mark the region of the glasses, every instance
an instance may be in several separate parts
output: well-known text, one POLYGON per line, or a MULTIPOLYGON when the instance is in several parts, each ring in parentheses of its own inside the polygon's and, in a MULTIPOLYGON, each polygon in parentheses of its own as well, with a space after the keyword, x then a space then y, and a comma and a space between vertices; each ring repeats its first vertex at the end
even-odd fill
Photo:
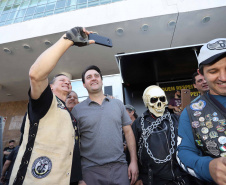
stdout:
POLYGON ((151 103, 155 103, 159 100, 158 99, 162 102, 165 102, 166 100, 167 99, 163 96, 161 97, 151 98, 150 101, 151 103))

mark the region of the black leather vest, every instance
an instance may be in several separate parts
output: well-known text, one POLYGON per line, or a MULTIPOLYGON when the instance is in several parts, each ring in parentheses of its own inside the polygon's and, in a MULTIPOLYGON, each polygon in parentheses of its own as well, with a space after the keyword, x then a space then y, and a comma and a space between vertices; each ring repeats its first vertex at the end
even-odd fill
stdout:
POLYGON ((186 107, 189 117, 193 132, 195 142, 197 147, 201 149, 204 155, 213 157, 214 158, 220 157, 222 156, 226 157, 226 113, 222 111, 222 108, 218 105, 216 105, 220 103, 210 97, 206 93, 202 96, 195 102, 186 107))

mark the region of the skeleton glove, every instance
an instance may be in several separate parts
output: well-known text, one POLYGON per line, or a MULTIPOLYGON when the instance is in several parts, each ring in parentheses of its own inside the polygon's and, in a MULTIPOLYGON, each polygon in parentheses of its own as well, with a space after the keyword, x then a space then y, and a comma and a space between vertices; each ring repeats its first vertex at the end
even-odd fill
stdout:
POLYGON ((83 30, 83 28, 81 27, 75 27, 66 32, 66 37, 63 38, 66 39, 71 40, 74 44, 72 45, 75 45, 79 47, 85 46, 89 44, 89 43, 88 37, 83 30))

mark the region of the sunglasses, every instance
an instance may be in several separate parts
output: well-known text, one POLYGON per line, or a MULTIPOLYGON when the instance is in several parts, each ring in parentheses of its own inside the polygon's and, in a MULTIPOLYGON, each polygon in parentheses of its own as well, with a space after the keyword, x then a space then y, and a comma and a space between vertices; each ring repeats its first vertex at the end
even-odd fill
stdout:
POLYGON ((159 100, 158 99, 162 102, 165 102, 166 100, 167 99, 163 96, 161 97, 151 98, 150 101, 151 103, 155 103, 159 100))

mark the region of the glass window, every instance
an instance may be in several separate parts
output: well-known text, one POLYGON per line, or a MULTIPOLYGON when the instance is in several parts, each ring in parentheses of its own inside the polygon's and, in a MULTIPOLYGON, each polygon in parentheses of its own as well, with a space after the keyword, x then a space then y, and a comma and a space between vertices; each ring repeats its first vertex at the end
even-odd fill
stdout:
POLYGON ((20 9, 23 9, 28 7, 29 3, 29 1, 24 1, 26 2, 22 2, 20 6, 20 9))
POLYGON ((0 14, 1 14, 4 8, 5 7, 0 7, 0 14))
POLYGON ((11 10, 11 6, 5 6, 4 11, 3 9, 3 13, 9 13, 11 10))
POLYGON ((31 0, 29 6, 30 7, 32 7, 37 6, 38 2, 38 0, 31 0))
POLYGON ((23 20, 23 18, 18 18, 14 20, 14 23, 22 22, 23 20))
POLYGON ((65 0, 60 0, 62 1, 57 1, 56 4, 56 9, 63 8, 65 7, 65 0))
POLYGON ((6 21, 7 17, 8 17, 8 13, 4 14, 2 14, 0 18, 0 22, 2 22, 6 21))
POLYGON ((19 18, 20 17, 24 17, 26 10, 27 9, 21 9, 23 10, 19 10, 16 17, 19 18))
POLYGON ((26 12, 26 16, 33 15, 34 12, 36 7, 31 7, 29 8, 28 8, 26 12))
POLYGON ((66 7, 76 5, 77 4, 77 0, 67 0, 66 3, 66 7))
POLYGON ((45 11, 44 16, 48 16, 53 14, 53 10, 51 11, 46 12, 45 11))
POLYGON ((12 5, 14 2, 14 0, 8 0, 7 5, 12 5))
POLYGON ((77 5, 77 9, 80 9, 88 7, 87 6, 86 2, 85 4, 79 4, 77 5))
POLYGON ((99 5, 99 1, 92 1, 94 2, 89 2, 88 5, 88 7, 96 6, 99 5))
POLYGON ((0 26, 6 25, 5 24, 5 22, 0 22, 0 26))
POLYGON ((39 5, 47 4, 47 0, 39 0, 38 2, 38 6, 39 5))
POLYGON ((55 3, 50 3, 52 4, 47 4, 46 6, 46 10, 44 11, 49 11, 54 9, 55 5, 55 3))
POLYGON ((60 9, 58 9, 54 11, 54 14, 56 14, 64 12, 64 8, 60 9))
POLYGON ((55 2, 58 0, 48 0, 48 3, 55 2))
POLYGON ((14 3, 15 4, 19 4, 24 0, 15 0, 14 3))
POLYGON ((8 25, 13 23, 13 20, 9 20, 5 22, 5 25, 8 25))
POLYGON ((45 5, 40 5, 42 6, 37 6, 36 9, 36 14, 40 13, 45 11, 45 5))
POLYGON ((0 1, 0 7, 4 7, 7 3, 7 0, 4 0, 0 1))
POLYGON ((38 13, 40 14, 36 14, 32 17, 34 18, 38 18, 43 17, 44 13, 38 13))
POLYGON ((69 6, 71 7, 67 7, 66 6, 65 11, 71 11, 76 9, 76 6, 69 6))
POLYGON ((87 0, 79 0, 77 1, 78 3, 79 4, 87 3, 87 0))
POLYGON ((24 17, 23 21, 31 20, 33 16, 34 15, 31 15, 24 17))
POLYGON ((12 11, 15 11, 19 9, 20 5, 21 4, 14 4, 12 8, 12 11))
POLYGON ((13 11, 15 12, 11 12, 8 17, 7 20, 10 20, 15 19, 17 12, 18 11, 13 11))
POLYGON ((111 0, 100 0, 100 4, 104 4, 111 3, 111 0))

